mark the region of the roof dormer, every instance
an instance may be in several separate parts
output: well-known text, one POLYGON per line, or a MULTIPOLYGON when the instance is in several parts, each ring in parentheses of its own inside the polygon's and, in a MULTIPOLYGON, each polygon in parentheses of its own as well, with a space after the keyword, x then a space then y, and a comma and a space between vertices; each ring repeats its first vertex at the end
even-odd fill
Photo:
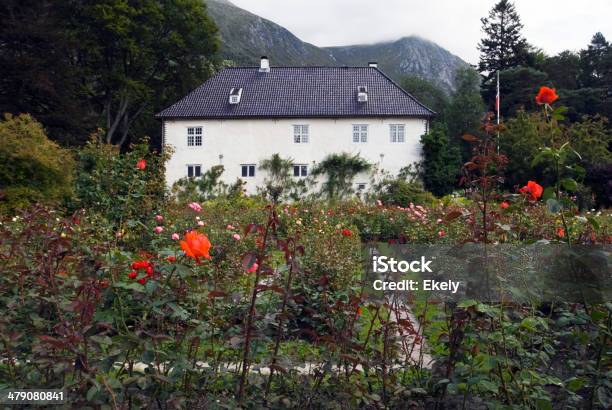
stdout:
POLYGON ((368 100, 368 95, 367 86, 358 86, 357 99, 359 103, 366 103, 368 100))
POLYGON ((229 100, 229 104, 235 105, 239 103, 241 99, 242 92, 242 88, 232 88, 230 91, 229 100))

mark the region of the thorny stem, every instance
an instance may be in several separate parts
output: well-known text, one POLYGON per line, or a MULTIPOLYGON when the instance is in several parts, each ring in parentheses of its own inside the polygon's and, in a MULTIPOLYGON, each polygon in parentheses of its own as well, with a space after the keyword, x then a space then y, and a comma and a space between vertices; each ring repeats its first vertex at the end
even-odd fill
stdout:
MULTIPOLYGON (((289 296, 291 292, 291 285, 293 273, 294 259, 295 256, 293 252, 287 261, 289 265, 288 275, 284 291, 283 299, 281 307, 281 312, 278 324, 278 331, 276 337, 271 366, 270 367, 270 372, 266 386, 265 397, 267 397, 269 393, 274 372, 274 365, 276 365, 278 352, 282 337, 284 320, 286 313, 286 308, 289 296)), ((288 242, 286 246, 290 246, 288 242)))
POLYGON ((250 363, 250 348, 252 333, 252 327, 254 319, 256 302, 258 291, 257 286, 259 282, 262 265, 265 255, 265 251, 271 227, 275 224, 275 204, 273 203, 270 207, 267 224, 264 233, 261 249, 257 256, 257 264, 258 264, 255 275, 249 311, 245 328, 244 351, 243 349, 242 370, 237 395, 237 400, 240 405, 242 402, 246 381, 250 363))

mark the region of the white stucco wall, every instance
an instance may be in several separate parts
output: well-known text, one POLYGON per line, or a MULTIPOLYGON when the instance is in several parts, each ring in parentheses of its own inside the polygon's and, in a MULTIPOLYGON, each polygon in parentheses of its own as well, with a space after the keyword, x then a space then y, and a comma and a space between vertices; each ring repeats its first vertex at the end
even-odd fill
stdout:
MULTIPOLYGON (((325 158, 328 154, 346 152, 353 154, 358 153, 369 162, 378 166, 394 175, 403 167, 420 159, 421 148, 420 137, 426 130, 426 120, 409 118, 344 118, 340 119, 278 119, 208 120, 164 120, 164 144, 173 146, 174 152, 166 167, 166 180, 169 187, 179 179, 187 176, 187 164, 202 164, 202 174, 212 166, 222 164, 225 169, 222 178, 225 183, 233 183, 239 177, 247 182, 246 187, 248 193, 256 193, 256 187, 262 185, 266 174, 257 168, 255 177, 241 178, 241 164, 259 164, 262 160, 270 158, 272 154, 278 153, 284 158, 292 158, 295 164, 307 164, 309 174, 314 164, 325 158), (203 127, 203 146, 187 146, 187 127, 203 127), (309 124, 309 143, 294 143, 293 128, 297 124, 309 124), (353 124, 368 124, 368 139, 366 143, 353 143, 353 124), (405 124, 405 141, 401 143, 391 143, 389 124, 405 124)), ((369 177, 359 175, 354 181, 367 183, 369 189, 369 177)))

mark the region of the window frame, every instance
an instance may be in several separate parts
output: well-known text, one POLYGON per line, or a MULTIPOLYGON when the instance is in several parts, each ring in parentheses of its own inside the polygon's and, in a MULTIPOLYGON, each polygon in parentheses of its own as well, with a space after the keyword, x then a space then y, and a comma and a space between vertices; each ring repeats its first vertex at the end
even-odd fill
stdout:
POLYGON ((254 178, 256 175, 256 164, 241 164, 241 178, 254 178), (246 168, 246 176, 244 171, 246 168))
POLYGON ((405 124, 389 124, 390 136, 390 142, 393 143, 404 143, 406 140, 405 136, 406 130, 405 124), (401 134, 399 132, 400 128, 402 130, 401 134), (400 137, 401 135, 401 140, 400 141, 400 137))
POLYGON ((300 178, 304 178, 308 176, 308 165, 306 164, 292 164, 293 166, 293 177, 300 178), (296 170, 298 171, 296 176, 296 170))
POLYGON ((352 124, 352 142, 356 144, 359 143, 368 143, 369 125, 367 124, 352 124))
POLYGON ((201 177, 202 175, 202 164, 187 164, 187 177, 190 178, 194 178, 201 177), (191 167, 192 169, 192 175, 189 175, 190 169, 191 167), (199 171, 196 176, 196 168, 199 171))
POLYGON ((305 144, 309 143, 310 138, 309 137, 310 131, 309 124, 292 124, 293 140, 294 144, 305 144))
POLYGON ((203 126, 192 126, 187 128, 187 133, 186 131, 187 139, 187 147, 199 147, 203 146, 203 126))

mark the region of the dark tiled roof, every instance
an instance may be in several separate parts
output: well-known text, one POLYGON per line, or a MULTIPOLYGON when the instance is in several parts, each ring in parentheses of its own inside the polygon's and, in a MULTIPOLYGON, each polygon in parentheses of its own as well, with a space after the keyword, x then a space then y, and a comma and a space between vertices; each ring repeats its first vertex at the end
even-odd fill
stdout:
POLYGON ((157 114, 158 118, 261 118, 374 117, 399 116, 420 117, 428 117, 436 114, 420 103, 375 67, 271 67, 270 72, 259 72, 259 67, 243 67, 241 68, 225 68, 181 100, 157 114), (240 104, 229 104, 229 95, 232 88, 243 88, 240 104), (357 86, 367 85, 368 101, 364 103, 357 102, 357 86))

